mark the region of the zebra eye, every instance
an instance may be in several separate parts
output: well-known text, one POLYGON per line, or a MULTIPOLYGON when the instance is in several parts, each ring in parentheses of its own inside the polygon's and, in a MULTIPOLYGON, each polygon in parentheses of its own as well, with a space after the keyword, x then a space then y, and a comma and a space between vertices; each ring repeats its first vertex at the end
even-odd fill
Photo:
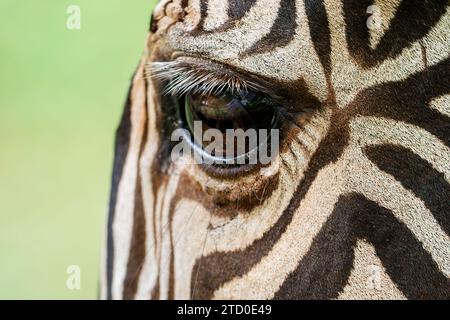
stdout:
POLYGON ((273 101, 264 96, 259 96, 255 93, 249 92, 234 95, 227 93, 219 95, 212 95, 192 94, 185 97, 184 105, 187 124, 190 130, 193 130, 193 121, 202 121, 206 129, 213 128, 218 129, 223 132, 227 129, 270 129, 273 125, 275 110, 273 101))
MULTIPOLYGON (((188 129, 195 138, 195 143, 203 148, 208 144, 197 138, 194 131, 196 125, 201 124, 202 133, 209 129, 218 129, 223 135, 223 148, 226 148, 226 135, 227 131, 240 129, 246 132, 250 129, 258 130, 265 129, 269 131, 277 126, 278 119, 277 114, 277 104, 271 97, 257 92, 245 91, 246 92, 234 93, 227 92, 220 94, 208 94, 192 93, 186 95, 179 101, 180 113, 184 127, 188 129)), ((237 157, 249 152, 250 145, 246 145, 244 150, 234 150, 234 156, 237 157)), ((220 154, 225 154, 225 150, 215 150, 220 154)))

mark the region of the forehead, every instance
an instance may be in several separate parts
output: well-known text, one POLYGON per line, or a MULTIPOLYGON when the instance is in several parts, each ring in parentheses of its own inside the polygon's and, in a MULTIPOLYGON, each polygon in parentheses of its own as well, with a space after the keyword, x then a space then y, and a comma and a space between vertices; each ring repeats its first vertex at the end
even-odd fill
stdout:
MULTIPOLYGON (((319 28, 326 28, 327 22, 324 4, 320 1, 268 0, 184 0, 161 1, 154 13, 153 26, 157 39, 162 38, 164 47, 172 52, 179 52, 216 61, 259 75, 284 81, 295 81, 301 77, 306 79, 312 75, 316 75, 312 85, 313 92, 326 87, 322 64, 315 50, 315 44, 311 35, 311 23, 316 22, 319 28)), ((316 30, 319 34, 323 34, 326 30, 316 30)))

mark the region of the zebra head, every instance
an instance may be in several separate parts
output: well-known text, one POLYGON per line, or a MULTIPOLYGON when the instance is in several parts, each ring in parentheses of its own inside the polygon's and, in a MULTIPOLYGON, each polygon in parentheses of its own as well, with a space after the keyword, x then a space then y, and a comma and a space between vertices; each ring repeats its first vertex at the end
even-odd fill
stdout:
MULTIPOLYGON (((450 298, 450 120, 450 16, 446 0, 163 0, 154 9, 145 52, 134 76, 117 136, 101 296, 114 299, 243 298, 267 299, 402 298, 450 298), (221 157, 208 151, 194 138, 187 138, 196 120, 209 129, 250 128, 278 132, 276 151, 268 163, 197 163, 189 160, 195 155, 214 160, 221 157), (175 159, 173 133, 181 127, 186 134, 185 139, 194 152, 175 159)), ((233 157, 245 156, 255 150, 248 147, 233 157)), ((266 146, 258 141, 256 149, 266 146)))

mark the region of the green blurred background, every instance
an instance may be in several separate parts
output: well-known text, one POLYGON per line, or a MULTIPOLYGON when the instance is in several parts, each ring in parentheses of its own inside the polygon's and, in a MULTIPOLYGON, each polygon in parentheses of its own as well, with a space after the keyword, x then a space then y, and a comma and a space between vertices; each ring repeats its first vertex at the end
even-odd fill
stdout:
POLYGON ((114 132, 119 120, 129 80, 143 50, 151 12, 156 0, 0 0, 0 299, 93 299, 97 297, 101 248, 103 244, 105 220, 113 155, 114 132), (66 12, 68 5, 78 5, 81 10, 81 30, 69 30, 65 27, 68 16, 66 12), (69 265, 78 265, 81 269, 81 290, 69 290, 66 286, 67 275, 66 270, 69 265))

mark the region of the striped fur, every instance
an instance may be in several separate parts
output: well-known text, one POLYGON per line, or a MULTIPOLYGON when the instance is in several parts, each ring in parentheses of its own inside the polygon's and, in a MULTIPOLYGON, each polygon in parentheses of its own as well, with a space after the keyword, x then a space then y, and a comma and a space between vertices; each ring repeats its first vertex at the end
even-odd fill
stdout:
POLYGON ((109 299, 215 299, 221 298, 288 299, 450 299, 450 16, 447 0, 163 0, 154 11, 145 54, 135 74, 117 137, 101 297, 109 299), (200 66, 214 62, 229 71, 264 80, 289 108, 289 117, 283 118, 280 153, 271 166, 227 177, 205 171, 201 166, 170 162, 170 135, 174 118, 174 99, 163 94, 164 87, 145 73, 145 65, 181 60, 200 66), (380 29, 368 30, 366 9, 376 4, 383 12, 380 29), (379 283, 375 289, 369 285, 375 274, 379 283))

